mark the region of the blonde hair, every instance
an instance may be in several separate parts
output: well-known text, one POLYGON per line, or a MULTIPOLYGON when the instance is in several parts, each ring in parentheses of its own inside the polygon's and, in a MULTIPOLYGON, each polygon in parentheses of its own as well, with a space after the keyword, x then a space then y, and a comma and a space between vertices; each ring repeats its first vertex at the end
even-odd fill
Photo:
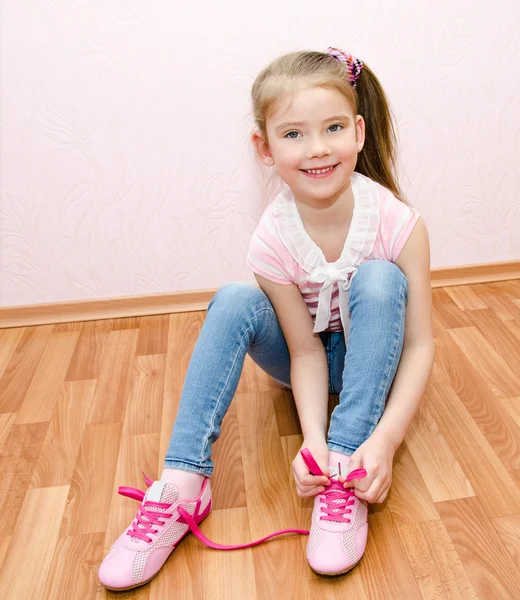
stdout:
POLYGON ((257 127, 267 141, 266 120, 277 111, 289 92, 303 85, 335 89, 341 93, 350 104, 354 113, 363 116, 366 126, 364 147, 359 154, 355 170, 386 187, 400 200, 404 198, 396 179, 396 140, 395 129, 390 108, 384 91, 379 81, 369 67, 364 63, 355 89, 350 85, 346 65, 328 54, 314 51, 301 51, 283 55, 266 67, 257 77, 252 88, 253 114, 257 127))

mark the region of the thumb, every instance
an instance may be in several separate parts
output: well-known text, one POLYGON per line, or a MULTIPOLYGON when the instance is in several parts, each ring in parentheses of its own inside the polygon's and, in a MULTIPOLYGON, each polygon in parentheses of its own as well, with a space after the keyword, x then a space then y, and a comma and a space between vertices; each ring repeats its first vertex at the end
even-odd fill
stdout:
POLYGON ((358 448, 351 456, 349 466, 349 473, 355 470, 363 467, 363 457, 362 452, 360 448, 358 448))

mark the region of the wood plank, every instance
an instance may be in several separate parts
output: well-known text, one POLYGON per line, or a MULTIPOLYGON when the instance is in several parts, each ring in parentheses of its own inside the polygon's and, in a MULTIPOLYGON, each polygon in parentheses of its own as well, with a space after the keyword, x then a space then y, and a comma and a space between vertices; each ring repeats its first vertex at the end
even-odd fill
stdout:
POLYGON ((159 433, 148 433, 135 435, 122 436, 114 481, 106 530, 105 552, 107 551, 133 520, 139 507, 139 502, 117 494, 117 488, 121 486, 134 487, 146 491, 147 487, 143 477, 143 473, 153 480, 157 480, 156 466, 158 458, 159 438, 159 433))
POLYGON ((237 393, 262 392, 266 392, 272 389, 271 384, 274 383, 281 388, 282 387, 263 371, 252 359, 248 354, 246 354, 243 371, 242 372, 237 389, 237 393))
POLYGON ((74 354, 71 359, 68 371, 64 380, 68 381, 98 379, 101 369, 104 352, 108 341, 109 333, 112 329, 110 321, 94 321, 82 323, 79 337, 74 354))
POLYGON ((441 600, 445 599, 456 600, 463 600, 478 599, 465 570, 451 540, 442 522, 438 520, 404 525, 398 528, 400 537, 404 546, 424 600, 441 600))
POLYGON ((24 329, 22 328, 13 328, 11 329, 0 329, 0 380, 22 336, 24 329))
POLYGON ((278 430, 280 436, 288 436, 301 434, 301 427, 295 402, 292 391, 283 389, 273 389, 271 393, 271 399, 275 414, 278 430))
POLYGON ((495 283, 489 283, 487 284, 479 284, 471 286, 472 291, 491 309, 498 319, 503 320, 520 319, 520 310, 501 288, 495 283))
POLYGON ((136 351, 136 356, 163 354, 167 353, 169 324, 169 314, 164 315, 159 315, 140 317, 139 336, 136 351))
POLYGON ((460 347, 456 343, 452 337, 446 334, 435 341, 436 347, 436 363, 445 374, 448 381, 495 452, 507 469, 518 468, 520 458, 518 429, 512 419, 502 407, 481 374, 470 362, 460 347))
POLYGON ((50 423, 32 475, 31 485, 35 487, 41 487, 62 486, 70 483, 76 462, 96 385, 96 381, 88 380, 65 382, 62 387, 60 398, 50 423))
POLYGON ((185 314, 170 315, 170 320, 168 338, 168 347, 166 355, 166 363, 161 436, 161 442, 159 455, 161 469, 166 451, 168 446, 177 412, 185 377, 193 350, 199 335, 205 313, 191 313, 185 314))
POLYGON ((410 452, 404 441, 395 454, 393 466, 393 482, 388 495, 386 503, 392 515, 393 521, 397 526, 407 524, 440 519, 432 499, 410 452))
POLYGON ((466 314, 462 311, 458 307, 447 293, 445 289, 439 289, 437 290, 432 290, 433 315, 438 322, 446 329, 457 327, 471 326, 471 322, 466 314))
POLYGON ((17 413, 0 413, 0 452, 2 451, 3 447, 11 428, 15 421, 17 413))
POLYGON ((508 298, 513 299, 520 299, 520 279, 515 278, 510 281, 493 282, 493 286, 502 291, 508 298))
POLYGON ((57 541, 51 564, 43 597, 45 600, 86 599, 95 598, 99 582, 97 571, 103 555, 104 533, 94 533, 63 537, 57 541))
POLYGON ((515 422, 520 429, 520 397, 518 398, 505 399, 501 400, 501 404, 515 422))
POLYGON ((0 480, 0 537, 12 535, 29 486, 30 479, 48 427, 48 423, 34 423, 36 424, 13 425, 10 430, 5 441, 0 457, 0 472, 2 476, 0 480))
POLYGON ((509 552, 519 572, 520 572, 520 515, 511 515, 513 516, 497 518, 492 520, 493 524, 503 543, 509 552))
POLYGON ((459 346, 475 369, 482 373, 484 378, 494 393, 500 397, 512 397, 520 395, 520 383, 512 370, 508 367, 497 353, 476 328, 472 327, 468 328, 451 329, 449 333, 459 346))
POLYGON ((16 348, 9 361, 0 380, 0 413, 7 412, 13 413, 18 411, 26 394, 45 348, 52 333, 52 324, 44 327, 25 328, 16 348))
POLYGON ((520 355, 518 352, 518 340, 504 322, 500 320, 492 310, 487 309, 471 311, 470 318, 479 332, 511 370, 514 373, 520 373, 520 355))
POLYGON ((60 392, 73 354, 79 337, 79 332, 72 333, 53 333, 50 338, 19 411, 17 419, 18 424, 50 421, 53 411, 60 396, 60 392))
POLYGON ((121 432, 122 427, 120 423, 111 423, 107 424, 91 424, 86 427, 74 473, 72 478, 69 495, 60 533, 60 537, 92 533, 100 533, 106 531, 110 503, 116 491, 114 479, 120 444, 121 432))
POLYGON ((369 515, 369 532, 366 551, 357 568, 361 574, 368 599, 381 600, 401 600, 405 598, 421 598, 421 593, 396 526, 388 508, 383 505, 372 505, 369 515))
POLYGON ((476 295, 471 286, 454 286, 445 289, 446 293, 450 296, 454 303, 458 306, 460 310, 465 311, 488 308, 488 306, 476 295))
POLYGON ((475 493, 464 473, 459 463, 455 458, 449 446, 430 413, 424 404, 421 404, 409 428, 405 438, 406 443, 429 492, 434 502, 473 496, 475 493))
POLYGON ((28 598, 32 600, 46 599, 43 593, 58 535, 62 515, 68 495, 68 486, 37 489, 32 489, 27 492, 19 520, 13 533, 13 537, 5 558, 0 576, 0 588, 4 600, 18 600, 28 598))
MULTIPOLYGON (((257 539, 277 530, 296 527, 296 515, 292 505, 291 496, 295 491, 288 486, 286 468, 283 462, 283 452, 271 403, 269 393, 241 394, 238 404, 238 413, 250 527, 253 538, 257 539)), ((301 542, 297 536, 285 536, 282 538, 256 548, 254 555, 255 574, 257 585, 257 592, 260 597, 275 597, 284 594, 285 589, 298 589, 303 596, 310 593, 306 581, 307 567, 305 558, 302 554, 301 542)))
POLYGON ((98 383, 89 418, 89 423, 106 423, 123 422, 132 371, 131 367, 133 363, 138 334, 138 330, 134 329, 115 331, 110 332, 104 356, 103 367, 99 376, 98 383))
POLYGON ((467 478, 483 504, 485 510, 490 517, 497 517, 520 513, 520 494, 511 478, 469 414, 458 397, 450 386, 440 384, 426 389, 425 400, 426 404, 467 478))
POLYGON ((438 503, 437 505, 440 515, 472 584, 479 597, 484 598, 520 598, 520 572, 500 539, 479 499, 475 497, 438 503))
MULTIPOLYGON (((253 555, 255 548, 242 550, 222 552, 208 550, 202 553, 203 559, 202 569, 203 585, 203 598, 209 600, 228 600, 232 598, 249 599, 253 600, 257 598, 253 555)), ((248 539, 252 539, 249 527, 248 509, 244 507, 221 510, 214 510, 204 523, 204 529, 205 535, 219 543, 233 545, 243 543, 244 533, 248 539)))
POLYGON ((6 536, 1 538, 0 539, 0 570, 1 570, 4 560, 12 538, 12 536, 6 536))
POLYGON ((247 507, 243 463, 241 452, 237 407, 237 400, 233 400, 222 424, 220 437, 214 445, 212 451, 212 460, 215 466, 214 474, 212 480, 213 506, 219 509, 229 509, 247 507))
POLYGON ((311 598, 318 598, 326 600, 336 600, 350 598, 358 600, 368 600, 368 598, 359 569, 355 569, 343 576, 335 577, 315 577, 309 583, 311 598))
POLYGON ((143 355, 135 357, 132 369, 129 391, 124 420, 123 435, 133 435, 143 433, 159 433, 161 429, 162 406, 164 391, 166 357, 163 353, 158 355, 143 355))

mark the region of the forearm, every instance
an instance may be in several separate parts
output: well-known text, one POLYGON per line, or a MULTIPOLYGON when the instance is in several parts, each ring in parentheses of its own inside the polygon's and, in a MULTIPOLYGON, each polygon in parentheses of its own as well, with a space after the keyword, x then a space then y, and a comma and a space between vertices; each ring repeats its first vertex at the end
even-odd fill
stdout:
POLYGON ((397 449, 402 442, 406 432, 418 408, 429 380, 433 364, 435 347, 433 342, 420 345, 411 346, 403 350, 399 366, 387 402, 385 411, 374 432, 377 436, 381 434, 397 449))
POLYGON ((304 437, 321 436, 326 437, 328 410, 328 391, 329 387, 328 376, 328 369, 325 351, 320 340, 320 345, 315 352, 306 354, 299 354, 291 357, 291 385, 304 437))

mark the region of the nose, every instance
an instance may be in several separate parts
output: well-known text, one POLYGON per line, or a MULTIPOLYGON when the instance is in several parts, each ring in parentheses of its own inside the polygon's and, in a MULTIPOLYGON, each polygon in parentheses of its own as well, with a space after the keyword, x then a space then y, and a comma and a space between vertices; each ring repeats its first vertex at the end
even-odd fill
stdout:
POLYGON ((308 145, 306 154, 308 159, 315 158, 321 158, 331 154, 331 150, 329 145, 325 139, 321 135, 317 135, 310 138, 308 145))

